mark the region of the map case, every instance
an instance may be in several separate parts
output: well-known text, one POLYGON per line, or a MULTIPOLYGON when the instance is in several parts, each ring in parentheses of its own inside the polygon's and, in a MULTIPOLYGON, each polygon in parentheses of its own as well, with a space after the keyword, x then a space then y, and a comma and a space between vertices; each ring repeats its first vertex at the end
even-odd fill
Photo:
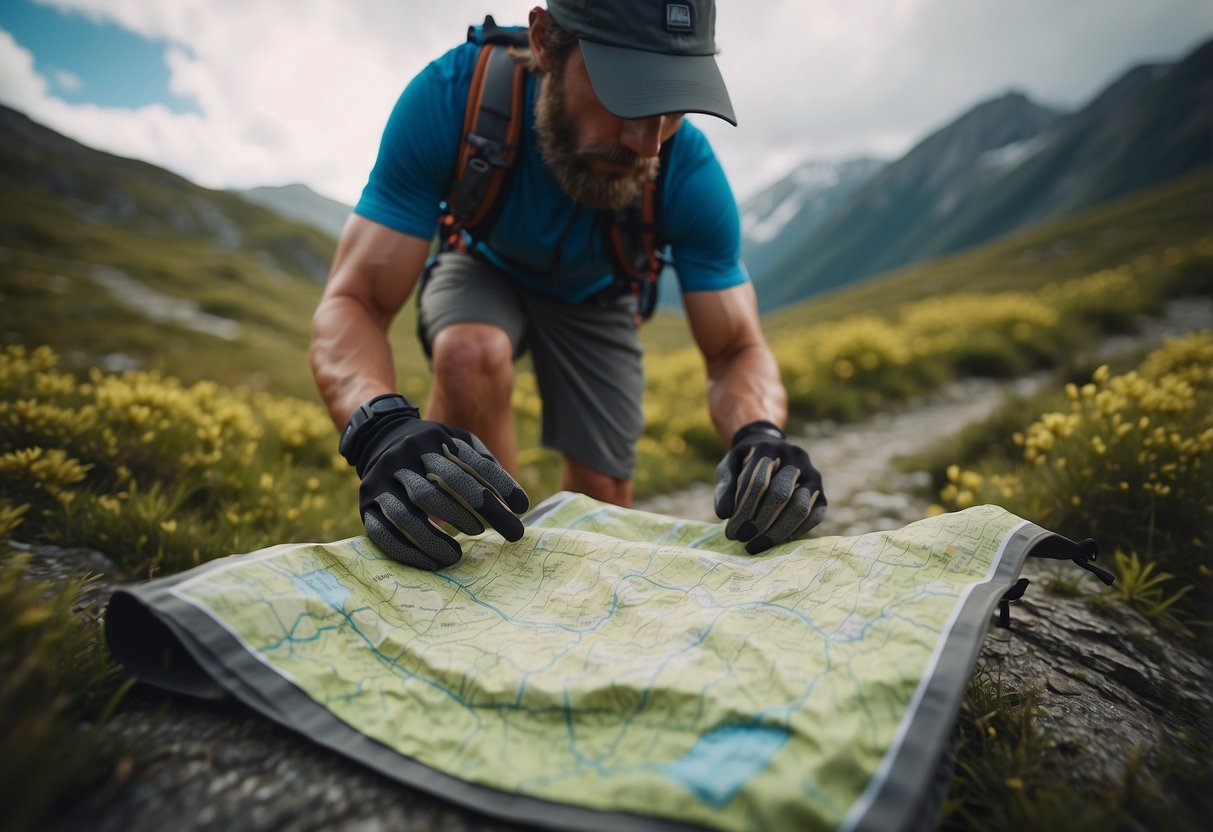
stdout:
POLYGON ((792 542, 755 557, 723 535, 723 526, 622 509, 580 495, 557 494, 527 515, 525 537, 511 544, 493 532, 462 539, 464 558, 440 573, 395 563, 363 536, 333 543, 283 545, 214 561, 182 574, 116 591, 106 616, 107 641, 125 670, 143 682, 210 699, 232 695, 271 719, 414 788, 510 821, 561 829, 904 829, 933 821, 935 779, 993 610, 1015 582, 1028 554, 1069 558, 1076 544, 991 505, 925 519, 894 531, 792 542))

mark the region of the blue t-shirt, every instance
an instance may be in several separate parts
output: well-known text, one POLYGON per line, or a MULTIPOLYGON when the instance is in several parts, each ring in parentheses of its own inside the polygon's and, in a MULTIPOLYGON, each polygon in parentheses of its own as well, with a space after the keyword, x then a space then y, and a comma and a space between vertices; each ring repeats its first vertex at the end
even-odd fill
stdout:
MULTIPOLYGON (((470 42, 450 51, 420 72, 400 95, 383 133, 378 158, 354 212, 405 234, 429 240, 436 233, 440 203, 448 193, 459 147, 467 96, 480 47, 470 42)), ((610 286, 613 279, 609 256, 604 247, 597 211, 569 200, 542 162, 533 131, 534 100, 538 89, 537 78, 527 75, 522 143, 506 201, 486 240, 478 244, 479 252, 507 273, 532 289, 577 303, 610 286)), ((684 120, 667 162, 662 191, 661 222, 683 292, 724 289, 749 280, 740 260, 740 222, 736 203, 723 171, 702 132, 684 120)))

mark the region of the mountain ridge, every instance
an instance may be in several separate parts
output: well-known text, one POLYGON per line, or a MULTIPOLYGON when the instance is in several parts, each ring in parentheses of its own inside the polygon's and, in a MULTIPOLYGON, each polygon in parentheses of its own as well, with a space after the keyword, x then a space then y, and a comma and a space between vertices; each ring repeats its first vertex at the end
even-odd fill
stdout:
POLYGON ((873 177, 886 162, 870 157, 858 157, 837 162, 809 161, 801 164, 788 175, 747 200, 740 206, 743 226, 743 261, 749 269, 761 272, 782 259, 797 239, 811 233, 823 222, 852 194, 873 177))
POLYGON ((265 186, 233 191, 242 197, 263 207, 268 208, 286 217, 312 226, 335 239, 339 238, 352 207, 318 193, 301 182, 280 186, 265 186))
POLYGON ((811 234, 798 239, 776 265, 752 270, 763 313, 888 270, 983 243, 1046 220, 1062 217, 1213 164, 1213 40, 1171 64, 1143 64, 1122 73, 1079 109, 1065 114, 1037 104, 1018 91, 982 103, 923 139, 901 159, 888 163, 811 234))

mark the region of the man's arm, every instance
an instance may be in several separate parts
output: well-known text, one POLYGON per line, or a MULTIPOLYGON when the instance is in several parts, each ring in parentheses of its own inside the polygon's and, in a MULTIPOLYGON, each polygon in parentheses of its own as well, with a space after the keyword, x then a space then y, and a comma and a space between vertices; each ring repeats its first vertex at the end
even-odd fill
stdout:
POLYGON ((339 242, 332 272, 315 314, 310 357, 317 386, 342 437, 338 449, 360 476, 359 510, 369 538, 391 557, 409 565, 431 570, 453 565, 462 555, 459 543, 430 519, 437 518, 470 535, 480 534, 490 524, 509 540, 519 540, 524 530, 516 515, 528 508, 528 496, 475 435, 464 429, 421 419, 418 407, 395 393, 395 375, 388 335, 389 325, 416 285, 429 251, 429 243, 355 215, 347 222, 339 242))
POLYGON ((684 301, 692 332, 707 362, 709 409, 715 428, 729 450, 717 468, 715 507, 717 516, 726 520, 725 537, 745 542, 748 553, 761 553, 775 545, 804 536, 823 519, 827 503, 823 493, 821 477, 804 449, 788 440, 782 429, 787 413, 787 399, 777 365, 762 334, 753 287, 748 283, 725 290, 684 294, 684 301))
POLYGON ((395 389, 395 373, 388 335, 390 324, 413 290, 429 252, 430 242, 391 229, 355 214, 348 220, 342 234, 325 290, 313 317, 310 360, 316 384, 335 425, 341 430, 360 403, 395 389))
POLYGON ((787 398, 777 364, 767 346, 761 328, 753 284, 746 283, 729 289, 686 293, 683 298, 691 331, 707 365, 709 413, 716 431, 727 448, 738 428, 763 419, 783 427, 787 414, 787 398))

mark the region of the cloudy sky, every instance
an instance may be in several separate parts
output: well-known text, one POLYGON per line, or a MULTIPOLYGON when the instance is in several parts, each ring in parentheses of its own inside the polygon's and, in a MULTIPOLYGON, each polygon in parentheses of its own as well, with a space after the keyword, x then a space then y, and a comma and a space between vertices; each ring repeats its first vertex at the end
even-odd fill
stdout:
MULTIPOLYGON (((0 0, 0 101, 88 145, 162 165, 206 186, 220 188, 303 182, 329 197, 354 203, 375 155, 382 125, 403 84, 431 59, 461 40, 466 26, 491 11, 500 23, 525 23, 527 11, 540 0, 0 0)), ((1077 108, 1132 64, 1177 59, 1213 34, 1213 1, 1193 0, 718 0, 719 62, 734 101, 740 127, 705 117, 695 118, 715 146, 740 198, 748 197, 804 159, 840 159, 866 154, 892 159, 975 104, 1015 88, 1056 107, 1077 108)))

